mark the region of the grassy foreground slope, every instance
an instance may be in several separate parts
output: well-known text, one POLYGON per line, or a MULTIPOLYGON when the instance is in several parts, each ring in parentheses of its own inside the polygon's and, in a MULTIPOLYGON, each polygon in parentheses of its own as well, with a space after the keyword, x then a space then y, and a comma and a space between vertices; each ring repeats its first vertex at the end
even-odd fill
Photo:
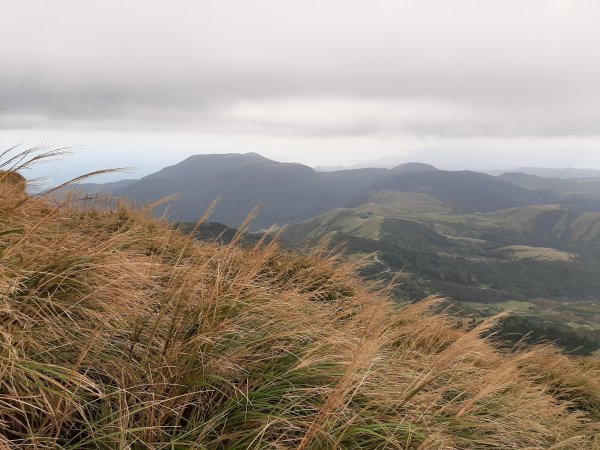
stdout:
POLYGON ((329 256, 288 254, 272 244, 243 249, 239 246, 199 243, 141 212, 122 205, 112 210, 74 202, 64 207, 26 196, 20 186, 2 182, 0 192, 0 448, 207 449, 357 449, 410 448, 433 449, 600 448, 600 369, 598 361, 570 358, 547 346, 502 355, 478 336, 491 324, 468 330, 448 323, 445 317, 432 313, 433 299, 404 308, 396 307, 353 274, 353 266, 329 256))

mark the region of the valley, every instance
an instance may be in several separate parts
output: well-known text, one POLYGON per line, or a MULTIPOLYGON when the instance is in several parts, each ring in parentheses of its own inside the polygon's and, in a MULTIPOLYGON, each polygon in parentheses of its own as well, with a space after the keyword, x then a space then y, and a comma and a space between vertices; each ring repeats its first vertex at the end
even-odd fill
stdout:
POLYGON ((388 282, 395 280, 394 296, 401 301, 412 301, 431 295, 440 295, 450 299, 453 313, 463 317, 486 317, 508 310, 525 320, 508 320, 507 330, 520 336, 530 332, 534 338, 547 337, 560 342, 573 351, 592 352, 600 348, 600 257, 598 246, 600 226, 598 213, 576 212, 569 208, 556 205, 531 206, 485 213, 455 214, 451 208, 422 194, 384 192, 373 196, 366 204, 354 209, 339 209, 298 224, 290 225, 282 237, 296 245, 325 242, 352 254, 371 255, 371 264, 363 269, 364 275, 388 282))
POLYGON ((529 332, 531 339, 552 338, 570 351, 588 354, 600 349, 600 191, 594 190, 600 179, 545 178, 528 174, 511 173, 493 176, 471 171, 443 171, 427 164, 407 163, 391 169, 367 168, 321 172, 299 164, 279 163, 250 152, 250 154, 198 155, 144 178, 105 185, 81 185, 80 189, 90 193, 108 193, 142 204, 179 192, 181 196, 156 210, 157 216, 166 213, 174 222, 193 223, 216 197, 220 200, 211 217, 212 225, 201 233, 201 238, 231 238, 253 208, 259 204, 259 212, 246 229, 245 242, 257 243, 260 234, 283 231, 280 237, 286 247, 297 248, 320 246, 338 249, 350 255, 357 255, 369 262, 361 269, 364 276, 394 285, 391 293, 398 302, 412 302, 431 295, 443 296, 451 303, 450 310, 456 317, 478 320, 507 310, 514 315, 505 321, 505 338, 515 342, 529 332))

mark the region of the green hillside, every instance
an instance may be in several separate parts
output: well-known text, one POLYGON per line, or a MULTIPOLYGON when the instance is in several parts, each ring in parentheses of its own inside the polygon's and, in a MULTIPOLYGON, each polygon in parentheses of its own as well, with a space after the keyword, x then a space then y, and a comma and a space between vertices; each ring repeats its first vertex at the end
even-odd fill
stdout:
POLYGON ((372 196, 367 203, 356 208, 335 210, 299 224, 290 225, 283 237, 298 246, 324 241, 349 253, 366 255, 370 263, 363 271, 370 277, 388 280, 399 277, 393 294, 401 301, 417 299, 425 295, 439 294, 450 298, 457 306, 457 313, 479 316, 492 315, 524 302, 528 305, 525 310, 517 308, 517 313, 529 317, 530 322, 560 334, 568 348, 589 352, 600 348, 600 289, 600 214, 576 211, 561 205, 536 205, 486 213, 456 214, 450 206, 423 194, 385 191, 372 196), (573 306, 580 303, 587 305, 584 309, 573 306))

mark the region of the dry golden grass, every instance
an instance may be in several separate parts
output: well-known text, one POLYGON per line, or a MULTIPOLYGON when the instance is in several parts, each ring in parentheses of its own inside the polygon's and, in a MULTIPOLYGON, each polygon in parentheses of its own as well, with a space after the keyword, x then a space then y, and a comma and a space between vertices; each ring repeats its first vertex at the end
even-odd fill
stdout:
POLYGON ((288 254, 271 244, 245 249, 236 246, 199 243, 143 212, 121 205, 109 209, 99 201, 93 205, 71 199, 69 205, 56 206, 41 198, 30 198, 12 184, 0 184, 0 448, 205 449, 269 448, 274 449, 600 449, 600 365, 597 360, 571 358, 545 346, 503 355, 479 336, 494 323, 485 323, 474 330, 457 329, 432 310, 438 300, 431 299, 399 309, 354 275, 354 266, 333 256, 288 254))

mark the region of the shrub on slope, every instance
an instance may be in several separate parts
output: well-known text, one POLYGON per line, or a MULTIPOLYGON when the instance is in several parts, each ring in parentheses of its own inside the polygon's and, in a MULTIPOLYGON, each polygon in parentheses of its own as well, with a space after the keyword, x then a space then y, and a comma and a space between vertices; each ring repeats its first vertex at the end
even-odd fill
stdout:
POLYGON ((199 243, 141 212, 122 205, 112 209, 75 203, 60 207, 38 198, 30 198, 12 185, 0 182, 0 445, 9 448, 102 448, 293 449, 474 448, 599 448, 600 369, 597 362, 565 357, 549 347, 501 355, 478 335, 489 323, 470 331, 449 325, 444 317, 431 313, 434 298, 405 308, 396 307, 354 275, 352 266, 333 257, 288 254, 272 244, 246 249, 237 246, 199 243))

